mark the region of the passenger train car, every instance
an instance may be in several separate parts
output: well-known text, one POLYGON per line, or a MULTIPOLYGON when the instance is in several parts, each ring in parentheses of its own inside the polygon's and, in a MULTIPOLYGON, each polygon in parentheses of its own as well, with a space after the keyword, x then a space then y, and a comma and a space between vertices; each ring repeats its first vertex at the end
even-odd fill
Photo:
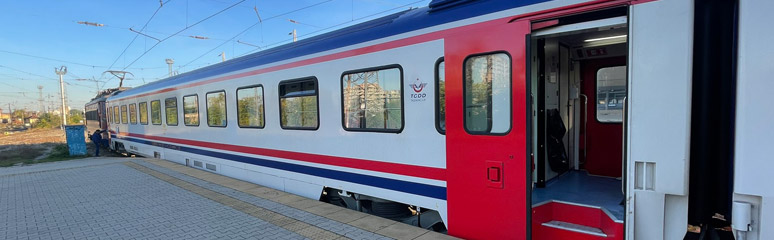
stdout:
POLYGON ((102 134, 102 139, 108 139, 109 135, 107 131, 108 129, 108 115, 106 101, 108 97, 121 91, 128 89, 129 88, 114 88, 112 89, 106 89, 98 93, 98 95, 91 99, 91 101, 85 104, 84 110, 85 116, 85 122, 86 130, 89 135, 93 133, 97 130, 104 131, 102 134))
POLYGON ((733 235, 741 239, 774 239, 773 187, 763 178, 774 170, 768 150, 774 117, 767 95, 774 87, 772 62, 774 35, 767 20, 774 5, 771 1, 609 0, 433 0, 427 7, 410 10, 220 63, 107 96, 111 149, 163 159, 428 228, 464 238, 483 239, 675 239, 702 234, 733 235))

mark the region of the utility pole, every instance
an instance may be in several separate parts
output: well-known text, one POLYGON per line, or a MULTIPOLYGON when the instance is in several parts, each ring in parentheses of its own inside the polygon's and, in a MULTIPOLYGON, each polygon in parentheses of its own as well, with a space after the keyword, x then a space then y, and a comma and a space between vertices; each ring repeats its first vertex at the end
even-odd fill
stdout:
POLYGON ((225 62, 226 60, 225 52, 223 52, 220 54, 218 55, 222 57, 222 62, 225 62))
POLYGON ((168 66, 169 70, 169 77, 172 77, 173 75, 173 68, 174 60, 170 58, 169 58, 165 60, 168 66))
POLYGON ((59 69, 55 68, 55 73, 59 76, 60 88, 62 107, 61 115, 62 119, 62 124, 61 128, 64 129, 64 125, 67 125, 66 110, 65 96, 64 87, 63 76, 67 73, 67 69, 66 66, 61 66, 59 69))
POLYGON ((296 42, 297 40, 297 33, 296 29, 292 29, 294 30, 288 35, 292 35, 293 37, 293 42, 296 42))
POLYGON ((43 86, 39 85, 37 87, 39 91, 39 96, 38 103, 39 101, 40 112, 43 113, 45 112, 44 101, 42 89, 43 89, 43 86))

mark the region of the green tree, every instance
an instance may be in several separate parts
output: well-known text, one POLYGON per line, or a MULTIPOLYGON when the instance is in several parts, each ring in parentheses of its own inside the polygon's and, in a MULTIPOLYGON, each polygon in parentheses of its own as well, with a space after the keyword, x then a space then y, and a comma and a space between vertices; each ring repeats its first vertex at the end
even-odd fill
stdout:
POLYGON ((37 128, 48 128, 57 127, 61 125, 61 120, 60 116, 54 114, 48 113, 43 113, 43 114, 39 116, 39 122, 34 126, 37 128))
POLYGON ((12 117, 13 119, 17 119, 21 118, 22 119, 26 116, 26 112, 24 110, 20 109, 19 109, 12 112, 12 117))
POLYGON ((75 109, 73 109, 69 111, 68 118, 68 124, 80 124, 84 117, 82 111, 75 109))

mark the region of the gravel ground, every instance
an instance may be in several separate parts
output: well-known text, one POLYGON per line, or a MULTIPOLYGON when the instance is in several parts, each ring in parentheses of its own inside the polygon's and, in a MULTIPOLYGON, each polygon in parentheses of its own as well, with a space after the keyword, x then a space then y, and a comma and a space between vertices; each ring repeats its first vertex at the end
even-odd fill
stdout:
POLYGON ((16 132, 12 134, 6 135, 0 135, 0 146, 9 145, 35 144, 46 143, 66 143, 66 138, 63 130, 56 128, 50 129, 33 129, 21 132, 16 132))
MULTIPOLYGON (((42 162, 68 160, 80 158, 81 157, 71 157, 67 155, 66 145, 66 138, 63 130, 55 128, 49 129, 33 129, 25 131, 16 132, 6 135, 0 135, 0 167, 16 165, 27 165, 42 162)), ((100 150, 101 156, 116 157, 121 156, 104 148, 100 150)), ((92 143, 87 140, 87 145, 88 153, 86 157, 94 155, 94 147, 92 143)))

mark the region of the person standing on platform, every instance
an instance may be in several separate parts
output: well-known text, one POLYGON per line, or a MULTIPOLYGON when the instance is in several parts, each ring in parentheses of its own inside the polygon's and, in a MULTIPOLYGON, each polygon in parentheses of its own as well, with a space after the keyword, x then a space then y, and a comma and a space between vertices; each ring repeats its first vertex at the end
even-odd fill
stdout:
POLYGON ((93 143, 94 143, 95 147, 95 156, 99 156, 100 143, 101 145, 102 141, 101 130, 94 130, 96 131, 92 134, 90 138, 93 143))

